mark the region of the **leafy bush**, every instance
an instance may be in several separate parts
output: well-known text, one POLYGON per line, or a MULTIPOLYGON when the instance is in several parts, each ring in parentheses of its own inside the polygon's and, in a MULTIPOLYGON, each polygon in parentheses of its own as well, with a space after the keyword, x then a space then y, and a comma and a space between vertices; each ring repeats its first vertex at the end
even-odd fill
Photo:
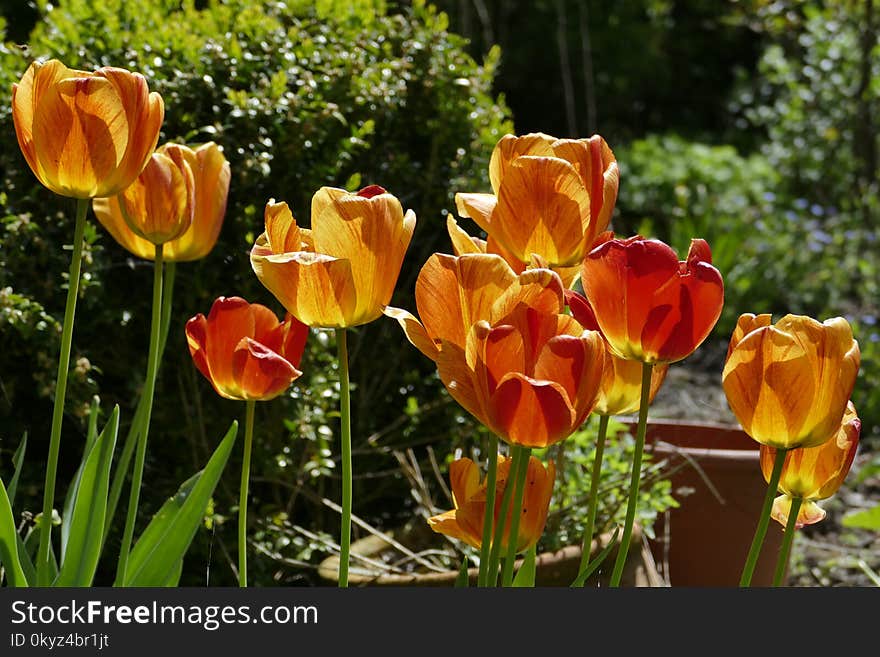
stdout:
MULTIPOLYGON (((182 331, 187 317, 208 310, 215 296, 238 295, 283 311, 250 271, 247 252, 262 228, 262 208, 270 198, 287 201, 300 222, 307 224, 311 196, 322 184, 352 188, 374 183, 383 185, 420 219, 392 303, 413 308, 412 289, 419 268, 433 250, 447 250, 444 223, 455 190, 483 187, 492 145, 510 127, 507 108, 490 93, 498 53, 479 65, 463 52, 463 40, 447 31, 446 18, 422 2, 391 13, 382 2, 255 2, 247 0, 108 2, 65 0, 53 4, 39 1, 40 18, 24 48, 6 42, 0 50, 0 118, 5 144, 15 144, 9 92, 33 58, 55 57, 73 67, 119 66, 142 72, 165 100, 166 116, 159 141, 218 142, 231 164, 232 179, 226 220, 216 249, 203 261, 179 264, 171 333, 158 384, 142 514, 151 514, 193 464, 203 463, 231 419, 244 409, 218 397, 192 366, 182 331)), ((6 397, 0 405, 9 454, 22 430, 30 430, 32 454, 46 449, 48 388, 35 382, 53 381, 63 295, 58 291, 70 257, 61 247, 72 239, 72 204, 40 188, 15 147, 0 152, 3 265, 0 269, 0 337, 17 347, 0 355, 6 397)), ((449 435, 461 415, 448 400, 429 363, 405 342, 395 322, 381 320, 351 332, 356 472, 384 472, 387 476, 356 481, 356 514, 397 516, 406 513, 407 489, 388 465, 390 445, 462 440, 470 430, 466 421, 461 435, 449 435), (409 422, 394 423, 406 407, 409 422)), ((286 398, 258 408, 251 507, 256 524, 270 527, 280 514, 317 532, 338 532, 338 516, 320 504, 320 498, 339 498, 334 468, 338 401, 332 334, 314 330, 303 365, 304 375, 286 398)), ((149 263, 134 260, 92 223, 84 268, 87 283, 78 309, 73 361, 88 366, 83 385, 69 394, 70 407, 84 409, 92 394, 99 391, 105 408, 120 402, 124 427, 131 418, 145 369, 151 273, 149 263)), ((211 518, 213 537, 205 533, 194 546, 203 562, 213 539, 223 545, 225 518, 235 511, 235 484, 221 482, 211 518)), ((252 581, 266 583, 284 580, 283 566, 259 559, 253 564, 252 581)), ((303 558, 310 549, 271 544, 273 556, 303 558)), ((66 420, 65 436, 83 435, 84 423, 77 412, 66 420)), ((211 584, 231 583, 229 568, 213 567, 211 584)), ((182 584, 205 581, 185 571, 182 584)), ((233 456, 229 477, 236 479, 233 456)))

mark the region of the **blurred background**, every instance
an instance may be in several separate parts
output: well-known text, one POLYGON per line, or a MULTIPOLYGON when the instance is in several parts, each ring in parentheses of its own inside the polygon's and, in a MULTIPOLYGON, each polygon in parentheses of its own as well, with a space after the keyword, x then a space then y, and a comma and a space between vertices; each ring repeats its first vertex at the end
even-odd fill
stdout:
MULTIPOLYGON (((880 201, 878 158, 880 119, 880 8, 870 1, 552 0, 343 1, 127 0, 1 0, 0 5, 0 135, 0 474, 8 476, 11 456, 25 431, 30 439, 18 506, 39 511, 50 414, 73 221, 73 203, 39 186, 17 148, 11 114, 11 88, 34 58, 54 57, 82 70, 110 64, 140 71, 164 98, 167 113, 159 141, 220 143, 233 170, 228 209, 219 242, 208 258, 178 265, 171 334, 159 375, 139 528, 184 479, 201 467, 233 419, 243 419, 244 406, 218 397, 192 365, 182 329, 186 321, 221 295, 239 295, 284 312, 249 269, 248 251, 262 228, 263 209, 268 199, 287 200, 299 221, 307 225, 310 196, 323 184, 352 189, 380 183, 416 213, 419 221, 391 304, 414 311, 413 288, 420 267, 433 251, 451 251, 444 223, 457 191, 489 191, 487 168, 493 145, 505 133, 543 132, 558 137, 604 136, 622 168, 620 192, 612 225, 617 234, 659 237, 685 253, 691 237, 707 238, 726 285, 725 313, 708 341, 676 370, 657 413, 720 421, 731 419, 722 397, 681 408, 688 384, 717 392, 729 333, 741 312, 847 317, 863 351, 854 401, 863 421, 861 457, 851 485, 878 487, 880 424, 878 296, 880 201)), ((478 456, 484 431, 447 396, 431 364, 406 342, 396 322, 383 318, 351 332, 356 513, 365 524, 386 529, 452 506, 444 487, 446 464, 456 449, 478 456)), ((287 396, 258 407, 252 486, 252 582, 259 585, 320 585, 315 565, 330 553, 338 529, 338 393, 333 332, 313 330, 299 378, 287 396)), ((61 457, 60 492, 76 468, 93 395, 99 395, 104 411, 120 403, 124 430, 132 418, 144 376, 149 327, 151 264, 125 253, 90 215, 61 457)), ((234 584, 238 457, 234 456, 185 564, 182 584, 234 584)), ((581 517, 571 496, 558 499, 544 548, 578 540, 581 517)), ((639 519, 645 526, 675 502, 660 470, 646 480, 639 519)), ((834 552, 835 564, 804 567, 804 582, 839 583, 860 570, 834 552)), ((590 453, 588 435, 570 443, 569 486, 574 486, 590 453)), ((850 530, 842 542, 880 552, 876 532, 850 530)), ((626 439, 608 453, 608 485, 626 464, 626 439)), ((609 527, 618 511, 611 493, 602 520, 609 527)), ((863 486, 854 503, 867 504, 863 486)))

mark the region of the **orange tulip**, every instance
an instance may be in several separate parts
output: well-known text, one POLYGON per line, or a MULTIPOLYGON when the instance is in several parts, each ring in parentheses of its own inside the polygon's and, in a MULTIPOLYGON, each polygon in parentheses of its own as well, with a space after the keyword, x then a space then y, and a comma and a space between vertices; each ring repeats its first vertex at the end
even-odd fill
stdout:
POLYGON ((434 254, 423 267, 416 283, 416 301, 421 321, 404 309, 386 308, 386 314, 398 320, 411 343, 437 364, 440 377, 452 397, 502 439, 512 444, 541 448, 565 439, 582 423, 595 404, 602 375, 602 339, 598 332, 585 330, 573 317, 564 314, 563 285, 558 275, 548 269, 529 269, 517 275, 500 256, 487 254, 450 255, 434 254))
POLYGON ((619 173, 615 157, 603 138, 597 135, 581 140, 559 139, 539 133, 517 137, 506 134, 496 145, 490 160, 490 180, 494 194, 456 193, 456 203, 459 216, 471 218, 517 260, 527 264, 536 255, 550 267, 566 267, 578 264, 598 236, 608 226, 616 200, 619 182, 619 173))
POLYGON ((269 400, 283 393, 301 373, 298 368, 309 329, 289 315, 280 323, 272 311, 260 304, 251 304, 239 297, 219 297, 213 304, 207 318, 200 313, 186 323, 186 333, 189 349, 195 365, 222 397, 239 400, 269 400))
POLYGON ((772 326, 770 315, 742 314, 731 338, 722 378, 723 387, 730 407, 745 431, 759 443, 780 449, 820 446, 837 432, 853 389, 860 364, 860 351, 849 324, 844 318, 836 317, 821 323, 807 316, 787 315, 772 326))
POLYGON ((257 240, 251 252, 251 264, 260 281, 294 316, 312 327, 344 328, 367 323, 379 317, 391 298, 405 253, 415 228, 416 218, 411 209, 404 214, 399 200, 379 186, 373 185, 354 193, 328 187, 321 188, 312 199, 312 230, 299 228, 286 203, 268 202, 265 211, 265 231, 257 240))
POLYGON ((159 93, 149 91, 144 76, 118 68, 103 67, 92 73, 68 68, 57 59, 42 63, 33 61, 18 84, 13 84, 13 119, 19 145, 29 166, 41 183, 57 194, 82 199, 115 195, 130 185, 143 169, 156 146, 164 114, 164 104, 159 93))
MULTIPOLYGON (((186 162, 193 179, 192 224, 181 235, 164 243, 163 258, 167 261, 191 261, 205 257, 213 248, 218 238, 226 210, 230 179, 230 167, 220 147, 212 141, 193 149, 182 144, 166 143, 157 149, 157 153, 169 156, 175 163, 186 162)), ((151 260, 156 256, 154 243, 137 235, 125 222, 118 197, 93 199, 93 209, 99 221, 120 245, 138 257, 151 260)), ((160 193, 158 189, 143 189, 146 196, 160 193)))
MULTIPOLYGON (((482 546, 483 524, 486 511, 487 480, 480 481, 480 471, 478 466, 468 458, 459 458, 450 465, 450 479, 455 509, 427 519, 429 526, 436 532, 461 540, 478 549, 482 546)), ((523 552, 536 544, 543 533, 555 478, 555 467, 552 461, 545 466, 534 456, 530 455, 519 530, 517 536, 517 552, 523 552)), ((496 525, 499 521, 502 498, 508 479, 512 459, 498 455, 494 517, 496 525)), ((509 540, 511 508, 508 508, 504 532, 500 542, 502 553, 506 551, 509 540)))
POLYGON ((711 264, 711 253, 707 243, 700 239, 692 240, 687 260, 680 262, 675 253, 669 246, 657 240, 636 236, 626 239, 609 239, 595 247, 584 259, 581 278, 585 293, 599 326, 613 353, 620 358, 651 363, 676 362, 690 355, 706 338, 719 318, 723 303, 723 283, 721 275, 711 264))
MULTIPOLYGON (((597 401, 593 412, 599 415, 611 416, 636 413, 639 409, 641 390, 642 366, 638 361, 623 359, 615 356, 608 343, 604 342, 605 348, 603 374, 597 401)), ((566 302, 572 314, 583 327, 592 330, 599 330, 594 314, 585 297, 568 289, 565 293, 566 302)), ((649 404, 653 401, 665 378, 669 367, 669 363, 659 363, 652 368, 649 396, 649 404)))
MULTIPOLYGON (((787 452, 778 488, 783 494, 774 500, 772 517, 786 527, 793 497, 803 499, 796 522, 796 528, 821 521, 827 513, 815 502, 831 497, 838 490, 851 468, 858 446, 861 424, 852 401, 848 403, 842 421, 835 436, 817 447, 793 449, 787 452)), ((763 444, 760 450, 761 466, 764 477, 769 482, 777 451, 772 447, 763 444)))

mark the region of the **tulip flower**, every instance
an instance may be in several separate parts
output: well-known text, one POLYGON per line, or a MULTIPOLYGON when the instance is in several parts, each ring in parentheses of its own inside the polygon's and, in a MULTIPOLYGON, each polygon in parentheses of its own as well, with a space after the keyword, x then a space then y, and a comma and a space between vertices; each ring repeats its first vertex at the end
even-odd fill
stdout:
POLYGON ((379 185, 370 185, 355 193, 324 186, 312 198, 310 230, 299 227, 286 203, 270 201, 265 208, 265 231, 257 240, 251 252, 252 268, 262 283, 291 314, 307 325, 335 329, 340 367, 343 499, 339 586, 347 587, 351 530, 351 491, 352 487, 349 382, 346 328, 367 323, 381 316, 393 293, 404 257, 415 227, 416 217, 410 209, 405 215, 399 200, 379 185))
POLYGON ((830 497, 837 491, 851 468, 858 446, 861 422, 852 403, 848 401, 846 410, 835 436, 819 446, 780 451, 766 445, 761 445, 760 456, 761 468, 765 478, 772 487, 768 490, 768 499, 775 489, 784 493, 774 499, 770 516, 785 527, 773 583, 777 587, 783 580, 795 531, 805 525, 816 523, 824 519, 826 512, 815 502, 830 497), (777 471, 781 462, 781 474, 777 471))
POLYGON ((298 369, 308 333, 308 327, 289 315, 281 323, 271 310, 259 304, 251 304, 239 297, 219 297, 213 304, 207 317, 199 313, 186 323, 186 335, 190 353, 197 368, 211 383, 218 394, 225 398, 248 401, 270 400, 284 392, 301 373, 298 369))
POLYGON ((424 265, 416 281, 416 304, 422 321, 404 310, 389 307, 385 313, 399 321, 411 343, 437 364, 440 377, 453 399, 509 444, 540 449, 565 439, 581 424, 594 406, 601 378, 603 346, 599 333, 585 330, 575 319, 564 313, 563 285, 558 275, 548 269, 529 269, 517 275, 500 256, 488 254, 448 255, 435 253, 424 265))
MULTIPOLYGON (((179 236, 164 242, 163 256, 166 261, 179 262, 196 260, 205 257, 213 248, 218 238, 226 210, 230 179, 230 167, 220 147, 215 142, 208 142, 193 149, 185 145, 173 143, 165 143, 156 150, 157 154, 169 156, 181 173, 187 170, 180 163, 185 162, 191 174, 193 184, 191 225, 179 236)), ((138 231, 130 229, 123 215, 119 196, 93 199, 93 209, 97 218, 119 244, 137 257, 153 260, 155 256, 155 243, 139 236, 138 231)), ((162 180, 147 180, 142 173, 139 192, 145 203, 160 204, 159 211, 169 204, 167 189, 161 194, 162 180), (155 201, 154 196, 167 196, 163 202, 155 201)), ((134 205, 128 212, 129 217, 142 217, 135 224, 158 220, 145 216, 145 206, 140 213, 137 203, 130 202, 125 206, 134 205)), ((135 196, 130 192, 122 199, 135 196)), ((168 215, 167 210, 161 214, 168 215)))
POLYGON ((130 185, 143 169, 156 146, 164 114, 164 104, 159 93, 149 91, 144 76, 120 68, 102 67, 92 73, 68 68, 58 60, 31 63, 19 83, 13 85, 13 119, 19 145, 31 169, 43 185, 59 195, 83 199, 115 195, 130 185))
POLYGON ((239 562, 238 574, 240 587, 247 587, 247 565, 246 536, 249 476, 253 437, 255 402, 270 400, 282 394, 301 373, 298 369, 308 334, 308 327, 288 314, 282 323, 271 310, 259 304, 251 304, 239 297, 219 297, 213 304, 207 318, 200 313, 188 320, 185 330, 190 353, 197 368, 211 383, 217 393, 227 399, 244 400, 246 404, 245 437, 239 500, 238 544, 239 562))
MULTIPOLYGON (((804 501, 796 517, 796 529, 823 520, 826 513, 816 502, 830 497, 836 493, 850 470, 858 447, 861 424, 852 401, 848 403, 842 421, 836 433, 831 439, 816 447, 792 449, 786 453, 778 488, 783 494, 776 498, 770 516, 785 527, 788 521, 793 499, 798 498, 804 501)), ((775 448, 761 444, 760 453, 760 464, 765 480, 769 481, 777 453, 775 448)))
MULTIPOLYGON (((427 519, 432 531, 460 540, 477 549, 482 548, 484 519, 487 507, 487 479, 481 481, 479 466, 467 458, 459 458, 451 464, 449 473, 455 509, 427 519)), ((552 461, 545 465, 534 456, 529 456, 527 478, 528 484, 523 503, 520 524, 515 544, 515 550, 518 554, 536 545, 544 530, 555 477, 555 467, 552 461)), ((501 497, 510 479, 512 459, 498 455, 497 460, 497 475, 494 499, 493 524, 498 525, 501 514, 501 497)), ((500 538, 501 549, 507 551, 510 539, 511 514, 508 508, 507 522, 503 524, 507 529, 500 538)))
POLYGON ((45 62, 33 62, 12 89, 12 115, 18 143, 28 165, 41 183, 55 193, 77 199, 73 246, 55 389, 36 567, 38 585, 48 585, 50 577, 51 522, 74 321, 79 284, 88 199, 116 194, 131 184, 144 167, 156 145, 164 113, 164 102, 156 92, 151 93, 143 76, 120 68, 104 67, 92 73, 70 69, 56 59, 45 62))
POLYGON ((529 263, 534 254, 553 268, 577 265, 597 237, 608 226, 617 196, 619 173, 615 157, 602 137, 595 135, 586 140, 558 139, 539 133, 521 136, 505 135, 496 145, 491 157, 489 175, 494 194, 456 193, 458 215, 472 219, 520 262, 529 263))
POLYGON ((711 264, 711 253, 707 243, 700 239, 692 240, 687 259, 680 262, 675 253, 669 246, 657 240, 636 236, 626 239, 610 239, 596 246, 584 259, 581 277, 583 288, 601 331, 615 355, 621 358, 651 363, 679 361, 691 354, 708 336, 720 316, 723 303, 723 283, 721 275, 711 264))
POLYGON ((251 263, 258 278, 292 315, 312 327, 345 328, 367 323, 379 317, 391 298, 404 256, 415 228, 416 218, 411 209, 404 214, 399 200, 379 186, 373 185, 354 193, 328 187, 321 188, 312 199, 312 229, 299 228, 286 203, 270 201, 265 208, 265 231, 257 240, 251 252, 251 263))
POLYGON ((780 449, 818 446, 832 437, 837 431, 853 389, 860 362, 860 351, 848 322, 839 316, 821 323, 807 316, 787 315, 773 325, 769 314, 756 315, 748 313, 741 315, 731 338, 722 378, 723 387, 730 407, 745 431, 759 443, 780 449))

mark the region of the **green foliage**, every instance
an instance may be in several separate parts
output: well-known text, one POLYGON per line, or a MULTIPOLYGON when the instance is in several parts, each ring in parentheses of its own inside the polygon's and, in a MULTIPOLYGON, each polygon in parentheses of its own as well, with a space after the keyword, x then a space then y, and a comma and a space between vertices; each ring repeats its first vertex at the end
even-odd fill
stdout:
MULTIPOLYGON (((549 448, 546 455, 537 450, 535 455, 550 456, 554 450, 557 467, 556 483, 544 535, 539 542, 538 548, 540 552, 557 550, 566 545, 581 544, 587 519, 590 481, 595 451, 595 443, 598 427, 598 417, 593 415, 581 428, 556 448, 549 448)), ((598 505, 595 526, 595 535, 609 531, 617 524, 623 524, 626 512, 635 440, 625 425, 612 418, 609 424, 599 486, 598 505)), ((647 536, 653 537, 653 525, 658 515, 679 505, 672 496, 670 481, 664 478, 662 461, 654 461, 649 453, 644 453, 639 497, 635 519, 647 536)))
MULTIPOLYGON (((491 146, 511 128, 507 106, 491 92, 499 56, 495 49, 479 64, 464 52, 464 39, 448 32, 446 16, 423 2, 391 10, 380 0, 263 3, 250 0, 105 2, 39 1, 39 18, 24 47, 7 42, 0 47, 0 129, 5 143, 15 144, 9 92, 33 59, 53 57, 84 71, 111 64, 144 73, 151 89, 162 93, 166 111, 160 141, 218 142, 231 164, 232 178, 225 222, 216 249, 203 261, 180 264, 167 349, 157 387, 146 472, 140 526, 160 507, 166 494, 213 452, 212 436, 220 435, 242 408, 217 396, 192 365, 182 330, 188 317, 208 310, 214 297, 237 294, 281 313, 283 309, 251 273, 247 252, 262 229, 263 206, 271 199, 288 201, 299 223, 309 225, 310 196, 323 185, 351 188, 380 183, 418 214, 418 223, 392 304, 414 309, 413 288, 418 271, 431 252, 449 250, 443 224, 457 190, 485 187, 491 146)), ((42 453, 48 430, 47 408, 55 376, 64 276, 68 267, 73 205, 40 187, 16 148, 0 151, 0 218, 0 339, 13 347, 0 352, 4 394, 0 399, 0 420, 13 436, 29 429, 34 453, 42 453)), ((320 503, 321 498, 338 499, 338 394, 332 334, 313 330, 301 370, 305 372, 287 396, 258 408, 252 492, 253 535, 273 558, 254 561, 251 576, 256 583, 280 582, 285 559, 312 559, 327 543, 290 534, 283 527, 307 527, 318 538, 338 531, 338 517, 320 503)), ((355 482, 356 513, 368 516, 388 513, 405 516, 410 505, 405 481, 393 474, 392 448, 431 440, 450 445, 474 432, 469 420, 454 437, 447 428, 461 424, 464 413, 448 400, 430 362, 407 344, 395 322, 383 319, 351 332, 356 471, 387 474, 355 482), (398 420, 409 399, 420 402, 407 410, 410 423, 398 420)), ((151 266, 128 255, 91 221, 84 257, 84 290, 78 308, 68 404, 64 435, 83 433, 89 399, 98 392, 107 403, 121 405, 123 422, 131 420, 146 366, 151 266)), ((231 488, 221 481, 211 515, 212 529, 195 537, 201 560, 220 553, 209 541, 227 541, 225 520, 237 502, 231 488)), ((20 494, 29 494, 24 506, 36 506, 38 472, 25 471, 20 494)), ((215 560, 212 583, 235 583, 231 570, 215 560)), ((73 473, 69 455, 62 449, 61 468, 73 473)), ((204 580, 184 571, 182 584, 204 580)))

